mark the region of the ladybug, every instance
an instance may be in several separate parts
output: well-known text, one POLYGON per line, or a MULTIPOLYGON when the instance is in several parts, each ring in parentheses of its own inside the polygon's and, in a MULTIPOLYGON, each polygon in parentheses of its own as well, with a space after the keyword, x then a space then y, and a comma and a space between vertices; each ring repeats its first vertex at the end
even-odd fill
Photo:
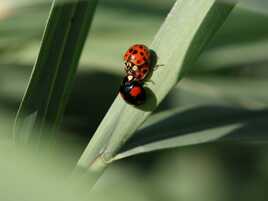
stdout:
POLYGON ((125 70, 127 74, 133 76, 137 81, 142 82, 148 75, 151 71, 151 54, 150 49, 146 46, 142 44, 136 44, 132 46, 131 46, 125 53, 123 57, 125 64, 125 70))
POLYGON ((123 81, 120 87, 119 91, 123 99, 128 103, 136 106, 140 105, 144 103, 146 97, 145 90, 143 87, 143 84, 134 79, 129 79, 127 75, 123 80, 123 81))

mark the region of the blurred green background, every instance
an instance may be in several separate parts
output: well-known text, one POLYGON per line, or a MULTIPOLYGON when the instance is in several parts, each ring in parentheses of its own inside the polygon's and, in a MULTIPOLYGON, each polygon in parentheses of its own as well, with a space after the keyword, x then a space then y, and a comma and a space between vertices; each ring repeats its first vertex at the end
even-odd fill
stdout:
MULTIPOLYGON (((266 190, 268 183, 268 149, 264 140, 255 143, 239 141, 232 142, 221 142, 156 152, 137 156, 117 162, 111 166, 99 180, 93 191, 94 200, 122 200, 126 201, 143 200, 217 201, 236 200, 248 201, 255 200, 268 200, 268 194, 266 190)), ((123 75, 122 53, 133 43, 142 43, 149 45, 175 0, 134 0, 101 0, 98 6, 92 27, 81 60, 74 88, 66 111, 61 129, 61 134, 57 141, 59 155, 49 161, 58 161, 60 167, 65 167, 69 170, 76 162, 115 97, 123 75)), ((230 106, 238 108, 255 109, 263 109, 267 107, 268 95, 267 91, 268 63, 268 12, 259 12, 261 0, 257 7, 253 9, 246 4, 237 7, 209 45, 196 64, 188 74, 168 96, 156 112, 176 107, 213 105, 230 106)), ((37 173, 32 171, 22 171, 21 166, 14 161, 11 137, 12 125, 20 102, 23 95, 39 50, 40 42, 50 7, 50 2, 40 1, 24 1, 13 3, 6 1, 0 2, 0 105, 1 157, 2 171, 1 188, 3 199, 6 195, 11 200, 16 200, 20 194, 26 200, 34 200, 44 192, 40 193, 39 188, 45 189, 49 182, 42 180, 49 174, 54 174, 47 172, 41 176, 37 173), (23 185, 26 179, 35 187, 27 187, 23 185)), ((239 134, 249 132, 253 135, 258 135, 267 132, 267 118, 261 122, 257 122, 253 127, 244 128, 239 134)), ((29 169, 39 169, 34 165, 29 167, 25 165, 29 169)), ((23 164, 28 162, 17 162, 23 164)))

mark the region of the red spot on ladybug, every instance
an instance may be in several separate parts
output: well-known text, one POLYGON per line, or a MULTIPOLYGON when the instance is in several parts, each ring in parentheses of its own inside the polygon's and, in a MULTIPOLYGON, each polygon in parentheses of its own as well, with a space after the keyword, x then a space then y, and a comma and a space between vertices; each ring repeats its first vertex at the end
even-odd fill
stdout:
POLYGON ((141 92, 142 91, 140 86, 137 86, 133 87, 130 91, 130 95, 135 97, 139 95, 141 92))

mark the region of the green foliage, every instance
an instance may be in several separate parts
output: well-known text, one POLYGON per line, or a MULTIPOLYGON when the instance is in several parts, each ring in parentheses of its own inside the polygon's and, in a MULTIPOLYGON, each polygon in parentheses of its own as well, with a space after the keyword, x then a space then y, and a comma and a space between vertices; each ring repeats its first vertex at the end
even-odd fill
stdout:
POLYGON ((135 0, 110 0, 100 1, 95 13, 96 1, 60 0, 51 8, 51 0, 29 0, 3 1, 0 5, 0 144, 0 172, 1 200, 121 200, 165 200, 178 201, 237 200, 250 201, 267 199, 266 184, 268 180, 267 141, 267 52, 267 3, 261 0, 252 1, 248 0, 242 1, 232 10, 235 0, 178 0, 172 9, 175 0, 135 0), (158 64, 165 64, 152 73, 151 82, 146 82, 148 97, 145 105, 136 108, 126 104, 117 93, 123 74, 122 54, 133 43, 143 43, 151 47, 158 55, 158 64), (24 93, 24 97, 17 117, 15 138, 16 144, 12 138, 12 124, 24 93), (49 145, 49 150, 38 152, 29 145, 29 141, 39 148, 43 145, 49 145), (84 47, 78 70, 77 66, 83 46, 84 47), (94 15, 90 36, 88 30, 94 15), (89 188, 96 182, 95 186, 89 192, 89 188), (25 143, 27 148, 18 145, 25 143))
POLYGON ((168 111, 152 116, 150 123, 148 124, 135 135, 125 146, 122 150, 114 159, 115 160, 143 153, 164 149, 184 146, 209 142, 213 141, 228 142, 254 143, 262 141, 267 143, 267 137, 261 129, 257 129, 254 127, 257 120, 259 127, 265 127, 265 121, 268 117, 267 110, 258 110, 254 111, 250 110, 234 108, 212 106, 208 107, 203 106, 196 108, 193 107, 168 111), (254 136, 250 133, 254 132, 254 136), (243 135, 238 135, 243 132, 243 135), (214 113, 218 114, 216 117, 214 113))
POLYGON ((78 167, 91 168, 95 171, 95 160, 97 168, 106 166, 106 161, 111 161, 121 147, 126 141, 139 127, 164 98, 186 71, 191 67, 206 44, 222 24, 232 9, 232 5, 217 3, 214 1, 194 1, 177 1, 157 34, 151 46, 152 49, 156 52, 159 59, 157 63, 165 65, 164 67, 154 72, 150 80, 152 82, 147 84, 149 95, 145 104, 140 107, 135 107, 128 105, 118 96, 106 115, 80 159, 78 163, 78 167))
POLYGON ((38 144, 42 141, 47 140, 49 136, 43 136, 46 125, 50 123, 49 128, 51 135, 59 127, 70 92, 79 60, 83 45, 87 36, 97 2, 96 0, 88 1, 78 1, 68 2, 62 5, 62 2, 54 1, 42 42, 40 51, 34 68, 32 73, 30 82, 19 109, 17 116, 15 127, 15 141, 26 143, 34 139, 38 139, 34 142, 38 144), (28 136, 24 136, 26 132, 28 136))

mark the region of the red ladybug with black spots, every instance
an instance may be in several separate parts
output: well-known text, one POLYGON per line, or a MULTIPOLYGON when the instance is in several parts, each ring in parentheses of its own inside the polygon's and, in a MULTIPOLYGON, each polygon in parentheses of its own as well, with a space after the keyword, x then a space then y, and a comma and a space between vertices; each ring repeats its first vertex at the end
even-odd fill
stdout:
POLYGON ((148 47, 142 44, 136 44, 132 46, 125 52, 125 53, 123 58, 125 63, 125 71, 129 77, 130 76, 131 76, 136 80, 140 82, 141 82, 147 77, 151 70, 151 53, 148 47))

